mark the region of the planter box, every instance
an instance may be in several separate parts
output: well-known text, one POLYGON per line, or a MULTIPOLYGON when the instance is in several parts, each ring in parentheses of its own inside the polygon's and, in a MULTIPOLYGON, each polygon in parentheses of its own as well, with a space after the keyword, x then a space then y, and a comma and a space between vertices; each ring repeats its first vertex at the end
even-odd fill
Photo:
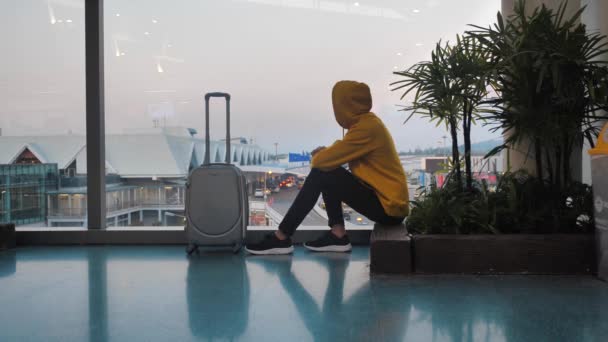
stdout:
POLYGON ((370 237, 370 269, 372 273, 379 274, 412 274, 411 246, 411 239, 404 224, 393 226, 387 226, 375 224, 374 229, 370 237))
POLYGON ((414 235, 413 240, 414 268, 415 273, 424 274, 450 273, 455 274, 590 274, 595 271, 594 235, 568 235, 562 234, 540 235, 514 235, 414 235))
POLYGON ((16 244, 16 237, 15 228, 14 224, 0 224, 0 250, 15 248, 16 244))

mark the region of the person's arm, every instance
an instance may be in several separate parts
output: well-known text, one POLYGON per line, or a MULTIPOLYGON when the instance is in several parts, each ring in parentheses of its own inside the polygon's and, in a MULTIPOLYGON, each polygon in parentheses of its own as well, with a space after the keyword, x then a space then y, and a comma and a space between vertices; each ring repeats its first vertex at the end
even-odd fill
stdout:
POLYGON ((376 148, 373 136, 373 132, 367 129, 362 129, 355 126, 348 131, 343 140, 339 140, 330 146, 315 153, 312 159, 311 166, 325 171, 333 170, 348 162, 361 158, 376 148))

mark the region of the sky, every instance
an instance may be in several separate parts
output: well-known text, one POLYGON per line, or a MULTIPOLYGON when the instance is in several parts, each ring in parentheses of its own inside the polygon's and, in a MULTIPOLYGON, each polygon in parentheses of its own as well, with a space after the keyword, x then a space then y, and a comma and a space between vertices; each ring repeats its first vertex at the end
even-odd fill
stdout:
MULTIPOLYGON (((279 153, 308 150, 331 143, 342 136, 342 131, 335 121, 331 104, 331 90, 334 83, 342 78, 369 83, 374 100, 373 111, 383 120, 395 139, 398 150, 443 146, 444 129, 422 119, 414 119, 403 125, 407 114, 397 109, 412 99, 399 100, 401 93, 389 91, 389 84, 399 79, 393 72, 430 58, 430 52, 439 40, 453 40, 471 24, 486 26, 494 22, 501 0, 364 0, 358 1, 281 0, 105 0, 105 104, 107 133, 121 133, 159 126, 194 127, 203 137, 204 127, 204 93, 211 91, 225 91, 232 95, 232 136, 242 136, 271 151, 277 142, 279 153)), ((0 37, 2 58, 0 62, 0 126, 3 135, 84 134, 85 120, 84 38, 84 0, 4 0, 0 15, 0 37)), ((225 129, 223 102, 212 102, 211 135, 213 139, 222 139, 225 129)), ((472 134, 473 142, 501 137, 484 127, 474 127, 472 134)))

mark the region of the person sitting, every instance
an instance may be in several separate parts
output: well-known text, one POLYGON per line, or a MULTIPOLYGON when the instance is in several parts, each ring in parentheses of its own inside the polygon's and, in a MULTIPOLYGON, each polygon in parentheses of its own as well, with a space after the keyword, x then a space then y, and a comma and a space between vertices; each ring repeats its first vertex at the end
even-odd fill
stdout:
POLYGON ((312 151, 311 170, 303 186, 275 232, 269 234, 260 242, 246 245, 246 251, 252 254, 288 254, 294 251, 291 237, 322 195, 324 200, 328 217, 328 225, 332 229, 318 239, 304 244, 305 247, 313 251, 332 252, 349 252, 352 247, 345 229, 342 206, 343 202, 372 221, 387 225, 400 224, 408 214, 409 210, 406 176, 397 153, 392 137, 380 118, 370 111, 372 107, 372 99, 370 89, 366 84, 353 81, 339 81, 332 89, 332 100, 335 117, 338 124, 348 130, 342 139, 327 147, 319 147, 312 151), (347 163, 350 171, 343 167, 347 163))

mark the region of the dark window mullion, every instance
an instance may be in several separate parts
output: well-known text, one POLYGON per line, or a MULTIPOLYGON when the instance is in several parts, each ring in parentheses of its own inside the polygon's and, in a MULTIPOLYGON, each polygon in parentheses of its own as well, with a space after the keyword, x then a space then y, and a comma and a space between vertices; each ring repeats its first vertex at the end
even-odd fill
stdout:
POLYGON ((88 202, 87 225, 89 229, 103 229, 106 225, 105 176, 105 130, 104 99, 104 74, 103 23, 103 0, 85 0, 85 31, 86 85, 86 144, 87 166, 87 198, 88 202))

